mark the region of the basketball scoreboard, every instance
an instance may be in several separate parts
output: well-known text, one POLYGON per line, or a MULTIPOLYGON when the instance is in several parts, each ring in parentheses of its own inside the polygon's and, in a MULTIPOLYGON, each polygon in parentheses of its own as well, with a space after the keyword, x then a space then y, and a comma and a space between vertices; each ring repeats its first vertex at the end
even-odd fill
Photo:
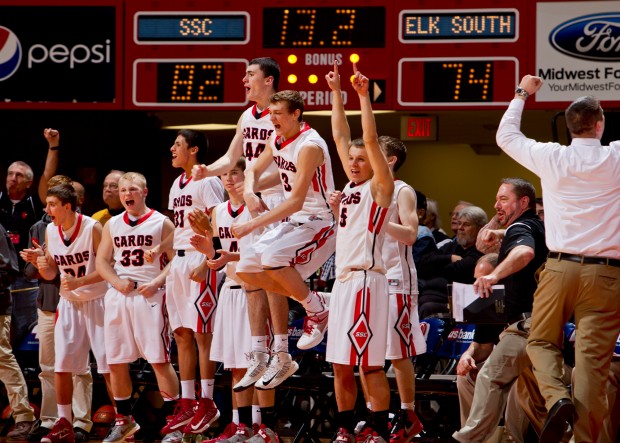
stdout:
MULTIPOLYGON (((505 107, 514 95, 514 90, 523 74, 535 72, 535 1, 519 2, 504 0, 445 0, 441 2, 426 0, 294 0, 227 0, 204 2, 185 0, 0 0, 0 109, 217 110, 244 109, 248 104, 242 80, 250 59, 267 55, 278 60, 282 73, 279 88, 301 90, 308 110, 331 109, 331 94, 324 77, 336 62, 344 79, 352 74, 352 61, 371 79, 371 98, 375 110, 497 109, 505 107)), ((357 100, 348 99, 355 91, 343 81, 347 109, 358 107, 357 100)), ((552 103, 533 103, 538 108, 558 106, 552 103)))

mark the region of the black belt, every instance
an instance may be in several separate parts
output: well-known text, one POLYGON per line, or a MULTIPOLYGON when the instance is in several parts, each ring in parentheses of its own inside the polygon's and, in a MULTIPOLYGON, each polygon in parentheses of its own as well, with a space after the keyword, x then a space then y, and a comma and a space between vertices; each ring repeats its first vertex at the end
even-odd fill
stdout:
POLYGON ((179 257, 184 257, 185 255, 185 250, 177 250, 176 252, 179 257))
POLYGON ((509 317, 508 324, 512 324, 517 322, 520 321, 526 320, 531 317, 532 313, 530 312, 524 312, 519 314, 512 316, 509 317))
POLYGON ((242 286, 238 285, 233 285, 229 287, 230 289, 235 290, 242 289, 242 286))
POLYGON ((611 266, 616 267, 620 267, 620 259, 615 259, 611 258, 590 256, 586 256, 556 252, 549 252, 548 257, 552 259, 556 259, 560 261, 564 260, 584 264, 595 264, 611 266))

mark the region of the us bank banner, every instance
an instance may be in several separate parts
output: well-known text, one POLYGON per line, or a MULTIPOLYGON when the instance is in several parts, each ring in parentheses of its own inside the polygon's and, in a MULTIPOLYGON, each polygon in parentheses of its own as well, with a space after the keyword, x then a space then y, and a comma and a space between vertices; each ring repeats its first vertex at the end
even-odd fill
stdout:
POLYGON ((594 95, 603 100, 620 100, 620 1, 583 1, 571 2, 537 3, 536 73, 544 80, 544 85, 536 95, 536 100, 540 102, 569 101, 584 95, 594 95))

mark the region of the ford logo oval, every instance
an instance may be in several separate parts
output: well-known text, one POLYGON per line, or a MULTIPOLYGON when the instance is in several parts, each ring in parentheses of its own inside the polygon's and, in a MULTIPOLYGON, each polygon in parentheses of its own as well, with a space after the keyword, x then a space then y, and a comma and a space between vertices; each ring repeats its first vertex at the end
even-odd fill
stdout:
POLYGON ((601 61, 620 61, 620 13, 604 13, 579 17, 561 24, 553 29, 549 37, 550 44, 559 51, 569 56, 581 59, 601 61))

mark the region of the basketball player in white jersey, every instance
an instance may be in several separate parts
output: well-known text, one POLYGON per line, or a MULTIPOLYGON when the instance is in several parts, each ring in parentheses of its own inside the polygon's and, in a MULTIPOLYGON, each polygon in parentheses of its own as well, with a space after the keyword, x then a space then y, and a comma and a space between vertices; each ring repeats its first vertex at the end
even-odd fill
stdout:
MULTIPOLYGON (((192 244, 207 256, 203 264, 203 268, 219 269, 225 267, 226 279, 220 292, 217 315, 215 321, 211 355, 212 360, 222 362, 225 369, 231 369, 233 386, 242 378, 252 363, 246 356, 251 345, 251 334, 248 307, 248 298, 243 287, 243 282, 236 276, 236 268, 240 255, 240 251, 253 236, 237 239, 230 233, 233 222, 249 220, 252 216, 243 201, 243 188, 237 187, 244 182, 245 159, 241 157, 232 169, 220 176, 230 199, 214 208, 212 213, 210 230, 206 232, 206 236, 198 235, 192 237, 192 244)), ((233 420, 226 428, 224 433, 211 441, 242 441, 253 435, 252 404, 254 389, 232 390, 233 420)))
MULTIPOLYGON (((301 303, 308 313, 304 333, 297 343, 300 349, 310 349, 321 342, 327 325, 328 309, 322 296, 308 288, 304 280, 315 272, 333 253, 335 244, 334 217, 328 202, 329 193, 333 190, 333 177, 327 143, 302 118, 304 107, 303 99, 298 91, 282 91, 270 96, 270 114, 275 130, 253 168, 246 172, 244 201, 251 210, 260 210, 260 201, 254 192, 257 181, 273 162, 278 166, 285 199, 281 204, 247 222, 234 224, 232 230, 236 238, 242 238, 254 231, 280 221, 276 227, 267 231, 250 246, 247 256, 255 258, 252 263, 244 263, 243 273, 239 268, 237 273, 245 282, 278 294, 291 297, 301 303)), ((253 438, 265 440, 276 437, 272 431, 265 427, 253 438)), ((259 382, 268 387, 269 381, 263 377, 259 382)), ((261 443, 250 438, 250 443, 261 443)), ((276 372, 268 378, 278 377, 276 372)))
POLYGON ((198 131, 184 129, 179 131, 171 149, 173 166, 184 171, 173 183, 169 196, 169 209, 174 211, 174 235, 173 248, 177 252, 172 260, 166 280, 166 301, 170 324, 173 330, 178 352, 178 360, 181 383, 181 398, 177 404, 178 411, 163 429, 162 433, 176 436, 165 441, 174 441, 181 438, 180 432, 193 433, 200 429, 205 429, 220 416, 213 399, 215 364, 209 358, 217 298, 218 274, 214 271, 208 273, 206 280, 200 283, 191 280, 190 275, 200 264, 205 257, 190 244, 190 239, 194 234, 189 221, 189 214, 196 209, 210 213, 211 209, 224 200, 224 190, 219 177, 196 181, 191 175, 193 166, 199 163, 197 157, 200 150, 207 151, 207 141, 205 135, 198 131), (197 356, 200 372, 201 392, 197 407, 195 409, 195 379, 197 356))
POLYGON ((334 63, 333 70, 326 75, 326 80, 333 93, 332 116, 332 132, 339 156, 349 181, 342 192, 334 192, 330 200, 339 215, 336 254, 336 279, 330 300, 329 333, 325 359, 333 364, 335 393, 338 409, 338 429, 336 441, 344 443, 355 443, 353 432, 356 422, 354 411, 358 391, 353 369, 358 365, 365 375, 372 408, 371 421, 374 427, 366 442, 384 443, 389 440, 388 415, 390 392, 386 376, 383 370, 386 352, 388 315, 388 288, 386 274, 387 268, 382 257, 384 237, 390 216, 394 186, 392 175, 385 156, 379 144, 374 117, 368 92, 369 80, 359 72, 354 63, 352 84, 360 99, 363 138, 352 140, 344 109, 338 65, 334 63))
POLYGON ((46 210, 52 221, 46 228, 46 254, 37 258, 37 265, 41 277, 47 280, 52 280, 59 274, 61 279, 60 296, 54 333, 55 351, 55 379, 58 407, 58 419, 49 433, 40 440, 44 443, 74 443, 74 435, 72 420, 72 405, 73 385, 72 374, 83 374, 90 369, 90 350, 96 358, 98 372, 102 374, 110 387, 109 368, 106 359, 104 339, 104 296, 108 286, 96 271, 95 256, 101 238, 102 226, 98 221, 76 212, 77 195, 73 187, 67 183, 48 188, 46 200, 46 210))
MULTIPOLYGON (((418 219, 416 208, 416 194, 412 187, 401 180, 395 179, 391 217, 387 226, 382 255, 386 263, 389 292, 389 317, 387 331, 387 348, 386 359, 391 361, 394 371, 399 393, 401 406, 395 417, 390 433, 390 443, 408 443, 424 429, 414 410, 415 390, 415 374, 411 358, 426 351, 426 343, 420 327, 417 298, 418 294, 417 273, 413 260, 411 248, 417 237, 418 219)), ((387 158, 389 167, 393 175, 406 160, 407 148, 401 140, 388 136, 381 136, 378 141, 387 158)), ((367 428, 363 428, 358 435, 358 439, 372 429, 372 423, 366 422, 367 428)), ((367 386, 362 375, 364 391, 367 395, 367 386)))
POLYGON ((139 425, 132 420, 131 409, 133 389, 128 364, 140 358, 146 359, 154 370, 162 397, 169 401, 178 397, 178 377, 170 362, 170 332, 167 317, 164 286, 166 274, 164 264, 175 254, 172 248, 162 252, 160 260, 150 263, 144 259, 145 251, 154 247, 161 247, 162 240, 174 232, 174 226, 169 218, 157 211, 146 206, 147 186, 145 177, 141 173, 127 172, 119 178, 119 198, 126 211, 111 218, 104 226, 96 261, 98 272, 110 285, 105 297, 105 337, 106 351, 110 368, 112 388, 118 414, 116 421, 103 442, 119 442, 138 431, 139 425))
MULTIPOLYGON (((233 386, 237 391, 252 387, 257 383, 268 382, 269 386, 275 387, 296 371, 298 367, 288 352, 288 300, 276 294, 266 294, 264 290, 244 283, 248 299, 248 304, 252 334, 251 348, 247 350, 251 365, 242 378, 233 386), (268 344, 270 336, 265 332, 265 322, 269 315, 273 329, 273 343, 270 351, 268 344)), ((253 58, 249 63, 243 81, 248 100, 255 103, 243 112, 238 121, 235 135, 226 153, 220 159, 209 165, 198 165, 194 167, 193 176, 197 178, 220 175, 232 168, 240 157, 245 156, 246 170, 253 168, 267 141, 274 131, 269 112, 269 97, 275 93, 278 87, 280 72, 279 64, 272 57, 253 58)), ((283 201, 284 196, 277 166, 272 162, 260 183, 261 198, 269 210, 276 207, 283 201)), ((275 390, 261 390, 257 395, 261 411, 262 420, 269 428, 275 424, 275 390)), ((249 266, 255 266, 255 258, 247 248, 241 250, 241 261, 236 266, 241 273, 249 266)), ((242 190, 243 182, 237 186, 242 190)))

